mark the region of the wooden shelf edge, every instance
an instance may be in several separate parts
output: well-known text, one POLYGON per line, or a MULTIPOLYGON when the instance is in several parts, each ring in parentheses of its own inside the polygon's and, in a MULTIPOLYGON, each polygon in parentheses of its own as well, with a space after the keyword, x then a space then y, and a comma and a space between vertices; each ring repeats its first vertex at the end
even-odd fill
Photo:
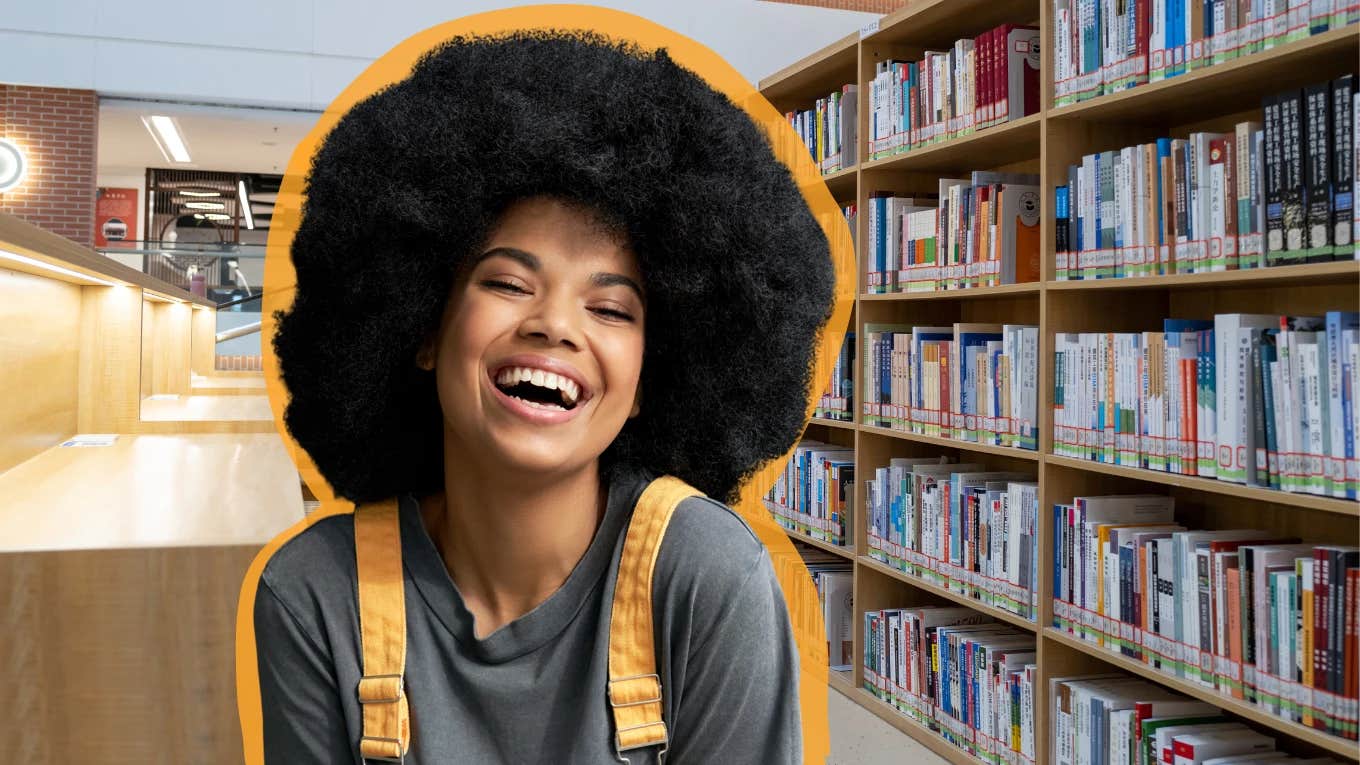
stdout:
POLYGON ((795 530, 784 528, 780 527, 791 540, 806 544, 829 552, 851 561, 855 559, 854 553, 847 548, 836 545, 812 538, 795 530))
POLYGON ((862 555, 855 558, 856 564, 879 572, 911 586, 937 595, 1030 632, 1036 632, 1036 623, 1004 610, 977 601, 881 563, 867 556, 862 555))
POLYGON ((1360 38, 1360 25, 1351 24, 1274 48, 1240 57, 1153 83, 1143 84, 1125 91, 1107 94, 1073 104, 1056 107, 1051 103, 1044 104, 1046 117, 1057 119, 1098 115, 1107 106, 1133 104, 1156 96, 1168 90, 1192 91, 1199 83, 1209 83, 1203 87, 1211 87, 1215 80, 1245 71, 1266 70, 1284 60, 1308 55, 1320 48, 1327 48, 1349 38, 1354 39, 1360 38))
POLYGON ((922 745, 937 755, 956 765, 978 765, 983 762, 947 741, 937 733, 907 717, 863 688, 855 688, 850 696, 852 700, 922 745))
MULTIPOLYGON (((976 130, 972 133, 874 160, 866 160, 862 165, 864 170, 882 170, 909 171, 939 155, 947 152, 964 151, 976 143, 980 149, 991 143, 1002 144, 1012 139, 1018 143, 1024 140, 1015 136, 1030 129, 1037 133, 1043 116, 1041 111, 1016 120, 1008 121, 996 126, 976 130)), ((1038 145, 1040 136, 1035 136, 1035 157, 1038 157, 1038 145)))
POLYGON ((891 437, 949 448, 1016 458, 1038 462, 1039 456, 1037 451, 1012 447, 1005 447, 931 436, 920 435, 878 426, 860 424, 858 428, 861 432, 891 437))
POLYGON ((1360 278, 1360 261, 1351 260, 1322 263, 1290 265, 1230 271, 1141 277, 1132 277, 1086 280, 1047 281, 1043 287, 1049 291, 1130 290, 1190 287, 1229 286, 1237 284, 1253 285, 1259 282, 1268 282, 1272 284, 1322 282, 1339 277, 1360 278))
POLYGON ((1352 760, 1360 760, 1360 743, 1329 735, 1264 711, 1252 704, 1224 695, 1217 691, 1149 667, 1143 663, 1088 642, 1052 627, 1041 630, 1041 638, 1052 640, 1116 666, 1123 670, 1158 683, 1184 694, 1217 706, 1229 712, 1265 726, 1284 735, 1321 747, 1330 752, 1352 760))
POLYGON ((813 417, 809 419, 809 425, 820 425, 854 431, 857 427, 853 421, 844 421, 825 418, 813 417))
POLYGON ((1038 281, 1014 284, 953 290, 940 290, 925 292, 914 292, 875 294, 859 294, 859 299, 866 302, 887 302, 924 300, 929 301, 957 300, 962 299, 985 299, 991 297, 1023 295, 1031 294, 1038 296, 1042 290, 1042 286, 1038 281))
POLYGON ((849 698, 853 700, 856 688, 855 689, 853 678, 854 673, 853 670, 837 671, 839 670, 829 669, 829 686, 849 698))
POLYGON ((1049 454, 1044 454, 1043 463, 1075 469, 1122 476, 1148 482, 1252 500, 1315 510, 1353 517, 1360 517, 1360 502, 1349 500, 1259 488, 1213 479, 1165 473, 1146 469, 1114 465, 1049 454))

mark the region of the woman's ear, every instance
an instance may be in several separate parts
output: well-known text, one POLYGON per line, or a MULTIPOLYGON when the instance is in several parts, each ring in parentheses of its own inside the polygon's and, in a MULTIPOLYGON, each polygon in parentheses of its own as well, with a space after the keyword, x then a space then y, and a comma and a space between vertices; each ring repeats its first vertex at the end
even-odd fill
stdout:
POLYGON ((433 371, 435 355, 432 341, 427 338, 421 345, 416 354, 416 365, 421 369, 427 371, 433 371))

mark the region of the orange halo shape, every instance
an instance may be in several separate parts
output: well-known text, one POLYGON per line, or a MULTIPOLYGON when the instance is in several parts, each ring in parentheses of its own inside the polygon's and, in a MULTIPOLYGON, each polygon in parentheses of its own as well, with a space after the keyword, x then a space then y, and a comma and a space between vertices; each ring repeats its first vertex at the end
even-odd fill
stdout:
MULTIPOLYGON (((582 30, 633 43, 645 51, 665 48, 673 62, 691 71, 746 112, 768 137, 773 152, 789 169, 829 242, 835 270, 834 309, 819 338, 804 418, 809 419, 831 374, 849 323, 855 283, 853 243, 842 212, 802 142, 785 119, 739 72, 706 46, 637 15, 599 7, 565 4, 526 6, 481 13, 442 23, 409 37, 372 63, 330 103, 311 130, 294 150, 281 185, 267 241, 262 314, 262 353, 267 392, 276 426, 305 484, 322 505, 269 542, 254 559, 245 576, 238 605, 236 632, 236 681, 245 760, 250 765, 263 763, 262 717, 252 608, 260 574, 273 552, 313 523, 331 515, 353 512, 353 504, 336 496, 311 459, 287 431, 282 417, 289 399, 271 343, 278 326, 273 314, 289 309, 296 292, 296 276, 290 256, 292 240, 300 223, 305 176, 326 135, 356 103, 407 77, 420 55, 455 36, 493 36, 521 30, 582 30)), ((805 764, 824 763, 830 751, 827 723, 827 641, 815 587, 790 540, 761 502, 792 455, 791 450, 754 472, 742 485, 735 509, 750 524, 768 549, 787 602, 800 657, 800 700, 805 764)))

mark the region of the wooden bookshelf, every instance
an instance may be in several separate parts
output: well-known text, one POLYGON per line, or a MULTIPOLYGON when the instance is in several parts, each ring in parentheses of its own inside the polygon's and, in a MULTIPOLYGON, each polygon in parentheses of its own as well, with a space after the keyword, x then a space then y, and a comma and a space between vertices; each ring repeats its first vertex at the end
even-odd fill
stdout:
POLYGON ((809 424, 838 429, 852 431, 856 430, 856 424, 851 421, 836 420, 832 419, 815 417, 810 419, 809 424))
POLYGON ((795 530, 785 528, 785 532, 788 537, 795 542, 818 548, 852 561, 855 556, 848 546, 843 546, 819 540, 795 530))
POLYGON ((993 455, 1032 462, 1038 462, 1039 456, 1038 451, 987 444, 955 439, 915 434, 895 429, 869 425, 859 425, 860 432, 885 436, 892 438, 949 449, 953 449, 980 454, 993 455))
POLYGON ((943 599, 966 606, 1022 629, 1033 632, 1036 628, 1035 622, 1008 611, 985 604, 966 595, 927 581, 919 577, 892 567, 867 556, 860 556, 855 559, 857 564, 875 571, 943 599))
POLYGON ((1042 288, 1039 283, 1021 283, 968 289, 878 294, 860 294, 859 299, 864 302, 886 302, 930 300, 934 301, 953 300, 981 300, 989 298, 1023 295, 1032 295, 1037 296, 1042 288))
MULTIPOLYGON (((837 201, 858 204, 857 242, 868 243, 866 204, 872 191, 933 192, 939 177, 959 177, 974 169, 1038 173, 1045 206, 1066 178, 1066 167, 1085 154, 1202 130, 1222 131, 1258 113, 1263 96, 1360 69, 1360 24, 1345 27, 1161 81, 1058 108, 1053 107, 1051 3, 1041 0, 916 0, 900 10, 760 82, 760 88, 782 111, 810 108, 814 99, 853 79, 860 86, 858 165, 825 178, 837 201), (877 60, 916 57, 1006 22, 1038 25, 1043 31, 1040 112, 1018 120, 879 160, 867 160, 868 90, 877 60)), ((1225 272, 1078 281, 1055 280, 1055 228, 1047 208, 1041 222, 1041 282, 967 290, 871 295, 857 289, 852 326, 859 341, 865 322, 943 325, 959 322, 1025 323, 1040 327, 1038 452, 918 435, 870 425, 815 419, 816 437, 855 448, 858 475, 865 476, 892 457, 946 454, 1001 470, 1037 473, 1041 509, 1083 495, 1135 492, 1168 494, 1176 499, 1178 520, 1191 528, 1263 528, 1315 542, 1354 543, 1360 538, 1360 503, 1081 460, 1052 454, 1052 352, 1055 332, 1160 330, 1163 317, 1205 318, 1227 312, 1317 313, 1324 310, 1360 310, 1360 262, 1346 261, 1225 272)), ((1236 718, 1280 738, 1282 751, 1360 761, 1360 744, 1313 730, 1211 689, 1167 674, 1053 627, 1051 514, 1039 512, 1039 613, 1036 623, 991 607, 868 558, 864 494, 857 479, 853 507, 853 545, 843 549, 854 563, 855 663, 851 672, 831 674, 830 685, 953 764, 972 765, 980 761, 881 701, 863 687, 863 612, 883 608, 960 603, 1035 634, 1038 653, 1034 708, 1047 711, 1049 678, 1117 669, 1218 706, 1236 718)), ((1049 721, 1042 711, 1035 725, 1036 762, 1049 763, 1049 721)), ((862 359, 857 358, 853 377, 858 396, 862 359)), ((861 256, 859 284, 867 284, 861 256)))
POLYGON ((1152 668, 1141 662, 1052 627, 1043 629, 1043 638, 1062 645, 1130 673, 1149 677, 1181 694, 1214 704, 1238 717, 1268 729, 1323 749, 1331 754, 1351 759, 1357 758, 1357 743, 1332 736, 1264 711, 1252 703, 1226 696, 1216 690, 1152 668))
POLYGON ((958 138, 929 145, 885 158, 865 161, 865 169, 895 170, 916 172, 947 171, 959 167, 961 161, 970 161, 970 157, 987 156, 991 162, 998 164, 1023 160, 1029 157, 1038 138, 1042 122, 1042 114, 1034 114, 1015 121, 977 131, 958 138))

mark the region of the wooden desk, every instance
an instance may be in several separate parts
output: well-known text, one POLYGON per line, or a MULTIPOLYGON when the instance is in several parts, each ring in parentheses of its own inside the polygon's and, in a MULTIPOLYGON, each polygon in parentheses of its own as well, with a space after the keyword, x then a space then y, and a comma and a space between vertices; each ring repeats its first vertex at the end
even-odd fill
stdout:
POLYGON ((142 433, 214 433, 277 434, 267 395, 261 390, 258 395, 179 395, 169 394, 143 399, 140 405, 140 420, 136 429, 142 433))
POLYGON ((249 394, 264 395, 266 390, 265 380, 262 373, 255 373, 256 377, 226 377, 215 375, 208 376, 192 375, 190 393, 197 395, 232 395, 249 394))
POLYGON ((243 760, 235 697, 234 629, 241 582, 252 559, 265 542, 304 516, 299 478, 278 434, 203 434, 199 435, 122 435, 112 447, 51 448, 0 475, 0 655, 0 672, 11 692, 0 715, 0 737, 14 760, 27 763, 237 763, 243 760))

